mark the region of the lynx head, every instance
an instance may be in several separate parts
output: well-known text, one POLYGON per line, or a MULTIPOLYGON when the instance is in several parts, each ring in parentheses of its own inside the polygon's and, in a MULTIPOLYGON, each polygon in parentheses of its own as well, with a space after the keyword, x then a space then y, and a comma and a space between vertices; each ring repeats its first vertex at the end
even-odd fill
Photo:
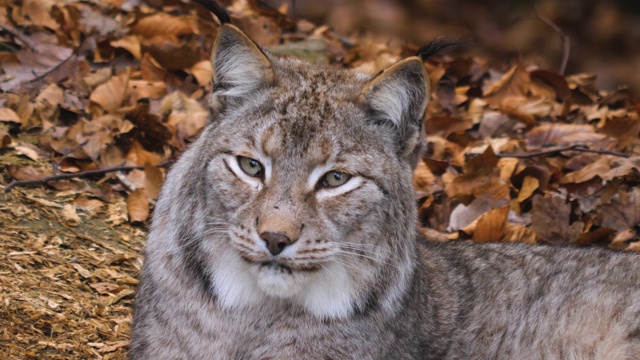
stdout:
POLYGON ((163 196, 173 200, 160 201, 158 213, 171 212, 174 219, 165 220, 161 214, 155 220, 174 226, 178 245, 183 246, 186 263, 205 280, 221 306, 227 308, 291 306, 320 318, 344 318, 354 313, 374 309, 393 311, 408 282, 414 265, 415 207, 411 176, 419 155, 423 138, 421 127, 429 92, 426 73, 419 57, 405 59, 373 77, 345 70, 330 69, 290 59, 277 58, 263 51, 236 27, 226 24, 220 29, 212 56, 214 88, 210 98, 211 121, 199 139, 183 157, 170 174, 163 196))

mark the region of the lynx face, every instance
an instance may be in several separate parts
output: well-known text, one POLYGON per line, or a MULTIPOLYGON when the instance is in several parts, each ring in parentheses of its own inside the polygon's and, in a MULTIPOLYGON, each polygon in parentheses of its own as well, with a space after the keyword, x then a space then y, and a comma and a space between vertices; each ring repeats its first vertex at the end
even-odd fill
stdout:
POLYGON ((184 209, 175 211, 195 212, 199 226, 196 234, 181 240, 189 249, 186 258, 197 263, 222 306, 231 309, 275 303, 300 308, 320 318, 344 317, 375 302, 391 309, 406 285, 415 256, 409 250, 415 231, 415 209, 411 186, 411 173, 421 146, 421 127, 428 91, 422 62, 417 57, 404 60, 374 78, 344 70, 319 68, 294 60, 276 58, 265 54, 234 26, 224 25, 214 47, 213 59, 215 87, 210 99, 213 120, 177 168, 188 170, 175 170, 168 177, 190 197, 205 196, 203 209, 184 209))

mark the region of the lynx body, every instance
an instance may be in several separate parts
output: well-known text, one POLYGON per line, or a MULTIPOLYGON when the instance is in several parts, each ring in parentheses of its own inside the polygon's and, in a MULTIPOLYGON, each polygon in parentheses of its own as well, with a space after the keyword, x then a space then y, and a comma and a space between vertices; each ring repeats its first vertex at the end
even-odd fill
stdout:
POLYGON ((440 244, 419 239, 411 174, 423 146, 422 121, 430 91, 421 58, 407 58, 374 77, 343 70, 324 68, 265 54, 236 27, 223 25, 212 54, 215 87, 211 97, 211 123, 170 172, 156 208, 137 296, 130 355, 132 359, 617 359, 640 359, 640 257, 612 251, 506 245, 440 244))

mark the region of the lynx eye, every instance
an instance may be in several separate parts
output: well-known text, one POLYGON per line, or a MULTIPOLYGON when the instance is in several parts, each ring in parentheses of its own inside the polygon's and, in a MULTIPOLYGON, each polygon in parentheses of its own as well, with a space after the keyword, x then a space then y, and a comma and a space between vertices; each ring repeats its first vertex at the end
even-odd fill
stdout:
POLYGON ((242 156, 237 157, 240 168, 248 175, 254 177, 261 178, 263 175, 263 168, 262 164, 258 161, 254 159, 242 156))
POLYGON ((351 177, 351 175, 337 171, 330 171, 323 176, 320 181, 318 185, 319 188, 333 188, 338 187, 345 184, 351 177))

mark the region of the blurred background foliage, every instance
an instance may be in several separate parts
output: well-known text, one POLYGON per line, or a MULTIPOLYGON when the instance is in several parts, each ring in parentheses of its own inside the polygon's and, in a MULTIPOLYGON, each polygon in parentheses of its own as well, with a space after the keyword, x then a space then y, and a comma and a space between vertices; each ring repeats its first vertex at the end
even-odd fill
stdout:
POLYGON ((542 16, 559 27, 570 40, 571 47, 566 75, 584 72, 594 73, 598 76, 597 86, 602 89, 615 89, 624 85, 629 86, 636 94, 640 94, 640 0, 511 0, 507 1, 491 0, 300 0, 293 2, 279 0, 269 0, 264 2, 275 9, 288 3, 289 16, 309 19, 318 24, 329 24, 339 33, 349 36, 365 32, 373 32, 380 40, 398 38, 418 44, 426 42, 438 37, 473 40, 474 44, 459 53, 485 57, 493 68, 504 70, 515 63, 536 64, 545 69, 558 71, 564 54, 562 35, 541 19, 542 16))

